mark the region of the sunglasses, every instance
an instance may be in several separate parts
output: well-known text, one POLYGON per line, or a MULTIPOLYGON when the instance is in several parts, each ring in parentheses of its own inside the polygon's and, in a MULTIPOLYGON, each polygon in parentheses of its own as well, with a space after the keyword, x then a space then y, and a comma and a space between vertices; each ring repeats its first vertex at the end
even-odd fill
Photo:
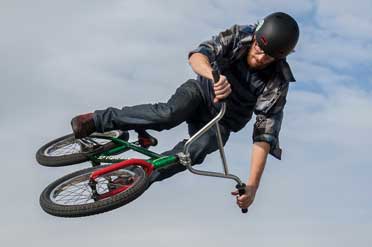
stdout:
POLYGON ((255 47, 253 47, 258 55, 265 55, 266 58, 271 60, 275 60, 275 58, 270 56, 271 55, 266 54, 260 47, 257 41, 255 39, 253 46, 255 47))

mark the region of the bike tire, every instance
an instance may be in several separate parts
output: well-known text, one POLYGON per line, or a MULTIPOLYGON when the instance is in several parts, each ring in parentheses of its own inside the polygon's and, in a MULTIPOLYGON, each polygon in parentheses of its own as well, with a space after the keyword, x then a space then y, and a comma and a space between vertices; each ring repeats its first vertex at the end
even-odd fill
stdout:
MULTIPOLYGON (((40 197, 40 207, 47 213, 55 216, 64 217, 82 217, 101 213, 115 209, 132 201, 139 197, 149 186, 149 178, 148 176, 141 166, 137 166, 135 165, 117 170, 121 171, 125 170, 130 173, 134 173, 136 175, 136 179, 133 185, 127 189, 112 196, 107 197, 101 200, 78 204, 80 205, 66 205, 59 202, 57 203, 58 192, 62 194, 64 189, 68 189, 68 183, 71 183, 72 188, 80 185, 76 182, 84 183, 88 181, 90 175, 93 171, 104 168, 109 165, 100 165, 102 166, 93 167, 81 170, 67 175, 55 181, 45 188, 40 197), (82 179, 87 177, 88 180, 82 179)), ((81 193, 88 193, 90 192, 83 189, 81 193)), ((60 198, 66 197, 63 193, 60 198)), ((89 184, 87 184, 84 189, 88 188, 89 184)), ((68 198, 65 200, 73 200, 68 198)), ((82 188, 85 187, 82 183, 82 188)), ((108 175, 104 174, 106 175, 106 180, 108 175)), ((71 196, 68 193, 67 196, 71 196)))
MULTIPOLYGON (((73 145, 76 140, 73 134, 69 134, 51 141, 41 147, 36 153, 36 159, 39 164, 45 166, 52 167, 56 167, 72 165, 84 162, 89 160, 88 154, 92 155, 106 151, 115 147, 117 145, 111 141, 107 141, 101 146, 99 150, 87 153, 78 150, 76 153, 52 156, 47 154, 48 150, 50 150, 59 144, 64 142, 69 145, 73 145)), ((114 136, 128 141, 129 136, 128 132, 116 131, 111 131, 118 133, 114 136)))

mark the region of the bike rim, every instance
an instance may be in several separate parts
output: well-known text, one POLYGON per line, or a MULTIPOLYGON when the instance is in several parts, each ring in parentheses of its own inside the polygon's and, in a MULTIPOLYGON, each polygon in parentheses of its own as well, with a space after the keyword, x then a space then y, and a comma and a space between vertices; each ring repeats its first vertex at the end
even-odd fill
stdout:
POLYGON ((52 190, 49 196, 52 202, 59 205, 67 206, 84 205, 106 200, 112 196, 122 193, 134 186, 140 180, 140 176, 127 168, 114 171, 97 178, 95 187, 97 194, 93 192, 92 188, 89 184, 91 171, 76 177, 70 179, 62 183, 52 190))
MULTIPOLYGON (((74 136, 71 136, 53 144, 45 149, 43 153, 46 156, 51 157, 55 157, 69 155, 83 153, 87 151, 83 151, 81 147, 80 140, 75 138, 74 136)), ((97 143, 93 146, 92 150, 108 143, 110 140, 100 138, 86 137, 85 139, 89 140, 92 142, 97 143)), ((107 136, 116 138, 120 136, 122 132, 117 130, 113 130, 115 131, 104 132, 106 133, 100 134, 94 133, 94 134, 107 136)))

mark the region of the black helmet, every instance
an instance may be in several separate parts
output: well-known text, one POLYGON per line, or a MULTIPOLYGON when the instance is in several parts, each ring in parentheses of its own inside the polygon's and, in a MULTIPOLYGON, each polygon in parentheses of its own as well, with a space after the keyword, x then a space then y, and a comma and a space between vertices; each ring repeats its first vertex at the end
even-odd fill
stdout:
POLYGON ((269 15, 260 21, 255 31, 256 40, 260 48, 268 55, 275 58, 283 58, 287 56, 295 47, 297 43, 299 36, 299 28, 297 23, 292 17, 285 13, 280 12, 276 12, 269 15))

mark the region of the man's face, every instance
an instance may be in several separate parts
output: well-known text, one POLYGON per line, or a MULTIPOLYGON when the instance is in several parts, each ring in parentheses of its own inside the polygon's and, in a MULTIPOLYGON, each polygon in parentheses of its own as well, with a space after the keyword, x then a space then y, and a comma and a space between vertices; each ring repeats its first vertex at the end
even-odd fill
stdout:
POLYGON ((275 60, 274 58, 264 53, 264 52, 258 45, 258 44, 254 38, 253 44, 249 50, 247 58, 247 62, 250 68, 255 69, 262 69, 271 63, 275 60))

